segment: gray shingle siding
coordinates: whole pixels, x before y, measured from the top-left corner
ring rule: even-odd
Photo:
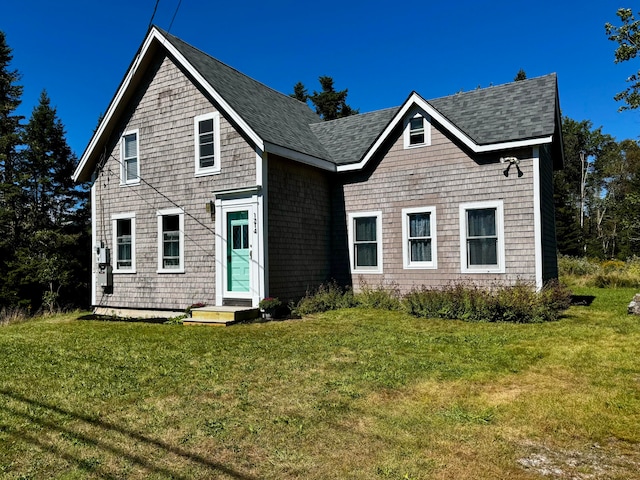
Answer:
[[[195,116],[216,111],[214,107],[173,62],[170,57],[162,56],[157,58],[146,83],[132,104],[128,115],[122,119],[109,147],[111,153],[96,180],[96,238],[98,245],[102,240],[114,252],[111,215],[134,212],[136,216],[136,274],[115,273],[113,294],[104,295],[101,288],[97,287],[97,303],[102,306],[137,308],[183,309],[196,302],[214,304],[216,267],[214,255],[214,222],[211,215],[206,212],[206,204],[213,199],[211,192],[223,188],[255,186],[255,151],[222,115],[220,124],[222,166],[220,174],[195,178],[193,122]],[[185,227],[184,244],[185,274],[156,274],[158,265],[157,226],[157,210],[179,207],[185,211]],[[145,180],[138,185],[120,187],[120,132],[139,129],[139,153],[140,175]]]
[[[530,149],[511,152],[521,158],[520,167],[524,176],[518,177],[515,172],[508,177],[503,176],[504,165],[499,163],[497,154],[490,161],[485,157],[479,162],[444,135],[439,125],[431,126],[432,144],[421,148],[404,149],[401,128],[394,130],[387,153],[365,171],[340,176],[344,198],[344,212],[340,218],[339,208],[334,207],[334,231],[343,233],[336,235],[334,247],[344,257],[344,249],[349,248],[345,236],[346,217],[351,213],[366,211],[382,211],[383,274],[357,274],[346,277],[357,289],[361,279],[372,285],[394,283],[404,292],[421,285],[440,287],[452,282],[469,281],[486,286],[502,283],[512,283],[519,280],[535,283],[535,242],[533,208],[532,158]],[[460,258],[459,205],[463,203],[502,200],[504,204],[505,274],[461,274]],[[404,269],[402,253],[402,209],[409,207],[435,207],[437,219],[438,269]]]
[[[268,181],[269,269],[269,294],[285,300],[297,300],[330,278],[331,238],[331,222],[330,213],[331,199],[330,174],[321,170],[270,154],[268,164],[269,177]]]

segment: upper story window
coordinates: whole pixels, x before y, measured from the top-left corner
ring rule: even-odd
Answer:
[[[464,204],[460,205],[461,264],[463,273],[504,273],[505,269],[503,205],[502,201],[492,201]]]
[[[127,213],[112,215],[113,227],[113,237],[115,246],[114,251],[114,272],[119,273],[136,273],[135,250],[135,213]]]
[[[158,273],[184,273],[184,211],[178,208],[162,210],[157,212],[158,226]]]
[[[121,184],[136,184],[140,182],[139,163],[139,153],[138,130],[127,132],[122,136],[121,143]]]
[[[218,112],[201,115],[194,118],[195,159],[195,171],[196,175],[205,175],[220,172],[220,116]]]
[[[403,252],[404,268],[437,268],[437,250],[436,227],[436,218],[435,207],[420,207],[418,208],[408,208],[402,210],[403,224],[402,223],[403,241]]]
[[[431,141],[430,128],[430,117],[425,113],[419,110],[419,112],[409,115],[404,124],[404,149],[430,145]]]
[[[382,273],[382,239],[381,212],[349,213],[349,227],[348,231],[350,248],[350,253],[352,269],[352,273]]]

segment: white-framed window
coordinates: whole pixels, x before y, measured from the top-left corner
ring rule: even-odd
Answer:
[[[403,258],[404,268],[409,269],[413,268],[418,269],[433,269],[437,268],[437,259],[436,212],[435,207],[419,207],[417,208],[408,208],[402,209]]]
[[[382,214],[379,210],[375,212],[366,212],[350,213],[348,217],[348,234],[349,240],[351,269],[353,273],[382,273]]]
[[[220,172],[220,114],[217,112],[196,116],[194,119],[194,127],[195,171],[196,176],[203,175],[207,175]]]
[[[417,111],[414,111],[407,116],[404,122],[404,129],[403,133],[404,139],[404,149],[413,148],[431,145],[431,131],[430,116],[421,110]]]
[[[139,142],[139,132],[138,129],[126,132],[122,135],[121,142],[121,185],[138,184],[140,181]]]
[[[505,273],[503,200],[492,201],[468,203],[459,205],[461,250],[461,269],[463,273]]]
[[[179,208],[172,208],[158,211],[157,216],[158,240],[158,273],[184,273],[184,211]]]
[[[135,213],[124,213],[112,215],[112,234],[114,250],[113,259],[113,273],[136,273],[135,234],[136,228]]]

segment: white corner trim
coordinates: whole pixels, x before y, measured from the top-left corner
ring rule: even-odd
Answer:
[[[543,262],[542,239],[541,185],[540,184],[540,151],[539,147],[534,147],[533,152],[533,191],[534,215],[535,269],[536,288],[539,290],[543,288]]]

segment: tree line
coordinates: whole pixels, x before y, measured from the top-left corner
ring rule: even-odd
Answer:
[[[74,185],[71,178],[77,159],[67,143],[65,129],[45,90],[27,120],[16,112],[22,100],[23,87],[19,84],[20,72],[11,69],[12,51],[7,44],[5,34],[0,30],[0,308],[20,308],[27,311],[53,311],[58,308],[79,307],[88,305],[91,262],[90,255],[90,220],[87,185]]]

